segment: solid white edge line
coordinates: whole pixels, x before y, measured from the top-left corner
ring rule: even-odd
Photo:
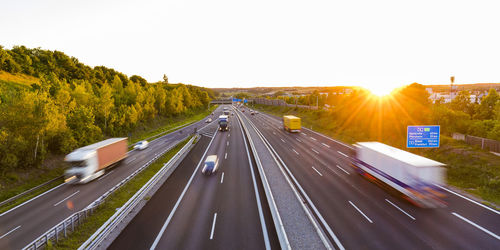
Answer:
[[[500,215],[500,212],[493,209],[478,202],[464,196],[446,188],[442,186],[438,185],[436,185],[442,189],[446,190],[446,191],[451,193],[464,199],[469,201],[490,211]]]
[[[312,148],[310,149],[317,154],[318,154],[320,153],[316,150]]]
[[[468,223],[479,229],[493,237],[497,239],[498,240],[500,240],[500,236],[499,236],[484,228],[471,221],[464,217],[454,212],[452,212],[452,214]]]
[[[0,213],[0,217],[22,206],[48,193],[60,187],[65,184],[64,182],[59,185],[33,198],[29,199],[29,200],[22,203],[16,206],[1,214]]]
[[[21,227],[21,225],[18,226],[4,234],[5,235],[0,236],[0,240],[1,239],[8,235],[14,231]]]
[[[298,156],[299,154],[295,149],[292,149]]]
[[[214,215],[212,227],[210,236],[210,240],[214,239],[213,238],[215,226],[217,217],[217,213],[214,213]]]
[[[300,185],[293,175],[284,162],[271,145],[263,135],[249,119],[247,119],[254,128],[258,136],[265,142],[264,144],[269,150],[273,152],[271,155],[276,161],[276,156],[281,163],[281,165],[286,169],[280,168],[287,181],[292,188],[298,199],[303,200],[300,196],[298,192],[291,182],[289,177],[285,173],[285,169],[288,172],[291,178],[306,200],[313,210],[313,211],[320,220],[320,221],[327,230],[327,231],[330,236],[334,241],[339,249],[344,250],[345,249],[331,228],[327,223],[305,191]],[[310,212],[309,208],[302,204],[305,211],[310,220],[316,228],[316,229],[326,248],[330,249],[331,248],[329,240],[325,236],[323,231],[317,224],[318,222]]]
[[[356,206],[350,201],[348,202],[360,213],[371,223],[373,223],[373,221],[367,216]]]
[[[338,165],[335,166],[347,174],[350,175],[350,173],[349,172],[345,170],[341,167]]]
[[[337,151],[337,152],[347,158],[349,157],[345,154],[339,151]]]
[[[224,172],[222,172],[221,181],[220,183],[222,184],[224,179]]]
[[[317,172],[320,176],[324,176],[313,166],[312,165],[313,170]]]
[[[402,209],[400,208],[396,205],[387,199],[385,199],[385,200],[400,211],[402,212],[413,220],[417,220],[415,218],[406,212]]]
[[[60,201],[54,204],[53,206],[56,206],[70,198],[80,192],[78,189],[77,191],[67,197]]]
[[[151,250],[155,249],[174,214],[182,199],[199,169],[200,166],[204,159],[207,152],[211,145],[214,140],[216,134],[217,134],[218,130],[216,130],[213,137],[207,147],[198,164],[189,180],[180,196],[169,215],[152,245],[149,250]]]

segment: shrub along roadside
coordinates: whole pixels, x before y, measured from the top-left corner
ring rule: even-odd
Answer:
[[[46,167],[30,169],[30,170],[23,171],[21,178],[21,173],[12,172],[3,177],[0,177],[0,201],[3,201],[25,191],[42,184],[63,174],[66,167],[62,160],[62,155],[55,160],[57,165],[50,168]],[[159,125],[152,124],[136,130],[138,132],[132,133],[129,143],[136,142],[152,136],[172,129],[179,126],[186,126],[190,123],[200,120],[211,113],[218,106],[212,106],[209,111],[205,109],[190,114],[164,120],[158,122]],[[4,212],[52,188],[63,183],[63,179],[50,184],[7,205],[2,206],[0,209],[0,213]]]
[[[159,158],[156,162],[152,164],[111,195],[108,198],[104,204],[97,208],[93,215],[86,220],[72,233],[66,238],[53,245],[48,247],[48,249],[76,249],[83,243],[100,227],[125,203],[147,182],[163,167],[164,163],[168,162],[191,138],[191,136],[185,140]]]
[[[441,135],[440,149],[417,149],[409,150],[404,147],[403,149],[446,164],[447,172],[447,180],[448,184],[480,197],[485,200],[492,203],[494,207],[500,205],[500,162],[500,157],[458,141],[456,141],[446,136]],[[285,114],[291,114],[302,118],[303,126],[324,134],[336,139],[349,143],[353,143],[357,141],[367,140],[368,135],[364,135],[359,133],[354,134],[353,131],[346,129],[339,133],[336,129],[337,122],[334,117],[322,115],[322,112],[278,106],[254,105],[253,107],[257,109],[277,116],[281,116]],[[392,145],[400,148],[400,145]],[[386,141],[381,142],[391,144]]]

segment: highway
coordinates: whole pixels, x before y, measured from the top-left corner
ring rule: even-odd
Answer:
[[[347,156],[351,151],[347,145],[332,140],[306,129],[299,133],[290,133],[283,130],[280,118],[260,113],[252,116],[248,111],[243,114],[253,122],[277,153],[288,168],[291,174],[309,197],[346,249],[500,249],[500,219],[499,212],[475,203],[449,192],[446,201],[449,207],[436,209],[424,209],[416,207],[387,192],[356,174],[350,166]]]
[[[86,207],[108,190],[142,166],[157,154],[176,142],[184,139],[194,131],[194,128],[201,128],[206,125],[204,118],[202,120],[170,133],[150,142],[149,147],[142,151],[138,151],[134,150],[128,153],[128,157],[125,162],[121,165],[108,170],[103,176],[87,184],[81,185],[76,185],[62,184],[55,188],[10,210],[0,214],[0,249],[21,249],[29,243],[73,213]],[[220,108],[215,111],[215,117],[222,112]]]
[[[216,125],[199,132],[203,135],[201,140],[182,162],[172,175],[149,201],[146,205],[113,242],[109,249],[261,249],[280,248],[276,237],[265,199],[261,197],[263,192],[250,163],[252,159],[246,147],[239,121],[235,116],[230,116],[229,121],[230,130],[223,132],[217,131]],[[219,159],[219,168],[216,174],[207,177],[201,173],[203,162],[208,155],[217,155]]]
[[[183,134],[176,131],[151,142],[149,148],[143,151],[131,151],[124,165],[109,170],[99,179],[85,185],[62,185],[30,201],[0,215],[0,249],[19,249],[74,212],[82,209],[167,147],[186,137],[197,127],[202,138],[170,176],[108,248],[115,249],[280,249],[275,228],[254,158],[237,116],[230,116],[230,131],[218,132],[217,118],[222,111],[220,106],[213,117],[214,121],[207,125],[203,120],[183,128]],[[246,112],[236,111],[243,119],[260,133],[283,166],[284,171],[299,192],[309,210],[315,211],[314,216],[334,247],[343,249],[500,249],[500,212],[494,210],[443,187],[448,195],[445,199],[448,207],[432,209],[419,208],[375,185],[357,174],[350,165],[351,146],[304,128],[301,133],[291,133],[284,131],[279,117],[261,113],[252,115],[246,107]],[[216,174],[207,177],[200,172],[207,155],[217,155],[219,159],[219,168]]]

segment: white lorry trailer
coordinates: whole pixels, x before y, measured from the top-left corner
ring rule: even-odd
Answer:
[[[70,164],[70,168],[65,173],[65,182],[70,183],[86,183],[104,174],[105,168],[109,167],[117,163],[119,163],[127,157],[127,142],[128,138],[111,138],[106,140],[89,145],[75,150],[65,157],[65,161]]]
[[[441,199],[445,196],[442,190],[436,185],[444,184],[445,174],[444,164],[377,142],[360,142],[355,145],[355,157],[352,158],[352,165],[356,171],[368,179],[382,186],[391,188],[399,192],[406,199],[417,206],[429,208],[434,207],[443,207],[447,204]]]

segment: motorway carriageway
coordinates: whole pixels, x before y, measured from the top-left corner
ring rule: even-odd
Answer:
[[[229,131],[221,132],[217,130],[217,125],[211,126],[201,132],[202,138],[155,194],[113,242],[108,249],[262,249],[279,248],[279,244],[266,200],[256,169],[251,167],[255,164],[245,145],[241,127],[236,116],[229,116]],[[201,173],[205,157],[216,154],[219,159],[219,168],[215,175],[206,176]]]
[[[500,219],[499,212],[453,193],[448,192],[448,197],[444,199],[448,204],[447,208],[428,209],[418,208],[380,188],[357,174],[350,166],[347,156],[351,150],[349,145],[338,142],[307,129],[302,129],[302,133],[290,133],[283,130],[280,118],[262,113],[253,115],[243,112],[260,131],[273,147],[298,183],[304,190],[346,249],[500,249]]]
[[[103,194],[129,175],[152,159],[156,155],[172,145],[176,142],[184,139],[197,128],[199,129],[205,126],[205,119],[202,120],[165,135],[149,143],[149,147],[142,151],[130,151],[127,158],[123,164],[108,170],[103,176],[89,183],[81,185],[74,185],[62,184],[29,201],[22,204],[10,210],[0,214],[0,249],[21,249],[71,214],[84,208],[90,204]],[[223,111],[220,107],[215,112],[214,118]],[[212,124],[217,123],[215,118]]]

